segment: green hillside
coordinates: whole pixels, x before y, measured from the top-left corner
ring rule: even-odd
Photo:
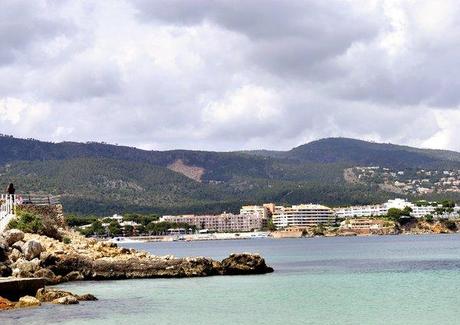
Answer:
[[[317,202],[333,205],[354,204],[378,202],[396,195],[383,191],[377,184],[347,183],[344,179],[344,169],[355,166],[381,166],[401,169],[422,168],[460,168],[460,154],[448,151],[419,149],[388,144],[380,144],[351,139],[337,138],[319,140],[287,151],[212,152],[179,150],[167,151],[149,151],[100,143],[52,143],[2,136],[0,140],[0,183],[14,182],[19,192],[42,192],[62,195],[62,199],[67,211],[83,214],[91,213],[104,214],[119,212],[149,212],[162,214],[219,212],[224,210],[237,211],[242,204],[267,202],[284,203]],[[190,170],[199,176],[188,178]]]

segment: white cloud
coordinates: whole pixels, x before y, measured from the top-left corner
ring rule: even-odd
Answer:
[[[171,0],[166,1],[62,2],[40,0],[32,3],[25,1],[3,1],[0,5],[0,127],[3,133],[49,140],[101,141],[138,146],[148,149],[187,148],[191,149],[230,150],[257,148],[286,149],[320,137],[347,136],[387,142],[391,141],[413,145],[460,149],[455,136],[459,122],[460,86],[456,67],[460,51],[460,4],[452,0],[434,2],[409,0],[341,1],[304,0],[284,2],[279,1]]]

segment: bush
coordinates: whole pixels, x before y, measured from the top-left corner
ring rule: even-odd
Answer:
[[[11,229],[18,229],[24,232],[28,233],[32,233],[42,235],[59,240],[63,239],[57,228],[57,227],[53,221],[36,214],[30,212],[18,211],[16,219],[11,220],[8,226]]]
[[[456,231],[457,230],[457,226],[455,222],[451,220],[445,220],[444,223],[446,227],[447,228],[452,231]]]
[[[63,243],[66,244],[71,244],[71,239],[68,237],[63,237],[62,240]]]

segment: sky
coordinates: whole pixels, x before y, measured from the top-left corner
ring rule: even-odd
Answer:
[[[458,138],[460,127],[460,2],[453,0],[354,0],[142,0],[92,1],[0,0],[0,133],[51,141],[97,141],[157,150],[176,149],[228,150],[263,149],[285,150],[316,139],[338,136],[432,148],[460,150]]]

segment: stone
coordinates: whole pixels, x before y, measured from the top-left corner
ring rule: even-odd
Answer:
[[[4,238],[0,237],[0,262],[4,261],[7,259],[9,250],[9,246]]]
[[[25,258],[20,258],[10,266],[13,268],[16,268],[20,270],[20,272],[29,273],[33,274],[35,272],[40,269],[40,262],[41,261],[36,258],[30,261],[23,259]]]
[[[68,305],[75,304],[79,304],[79,302],[76,297],[75,297],[72,295],[67,295],[67,296],[53,300],[51,303],[56,304]]]
[[[10,229],[12,230],[8,230],[3,233],[3,236],[8,244],[10,246],[19,241],[22,241],[24,238],[24,232],[20,231],[22,230],[14,229]]]
[[[13,248],[9,256],[10,261],[15,262],[22,257],[22,252],[15,248]]]
[[[17,302],[15,306],[16,308],[33,307],[40,306],[41,304],[41,303],[37,298],[30,296],[24,296],[19,299],[18,304]]]
[[[56,277],[56,275],[50,270],[46,268],[42,268],[38,270],[33,274],[33,277],[37,278],[41,278],[45,279],[47,285],[51,285],[60,283],[59,281],[60,279]]]
[[[8,277],[12,275],[12,270],[10,266],[4,263],[0,263],[0,277]]]
[[[90,294],[84,294],[82,295],[75,295],[75,297],[76,297],[78,301],[96,301],[98,300],[94,295]]]
[[[237,254],[232,254],[227,258],[222,261],[223,273],[225,275],[239,275],[260,274],[269,273],[273,272],[273,268],[267,266],[264,259],[260,255],[256,254],[244,253]]]
[[[40,256],[40,253],[44,251],[44,250],[40,242],[33,240],[29,240],[23,245],[22,250],[24,255],[27,260],[30,260]]]
[[[0,310],[5,310],[10,309],[14,307],[14,303],[13,303],[9,300],[0,296]]]
[[[79,281],[84,280],[84,276],[79,272],[77,271],[73,271],[69,273],[68,273],[65,277],[67,281]]]
[[[25,243],[21,240],[22,241],[18,241],[12,244],[11,247],[12,248],[14,248],[18,250],[22,253],[22,248],[24,244]]]
[[[51,302],[58,299],[72,295],[73,294],[67,291],[55,289],[53,289],[43,288],[38,290],[36,294],[36,298],[42,302]]]

